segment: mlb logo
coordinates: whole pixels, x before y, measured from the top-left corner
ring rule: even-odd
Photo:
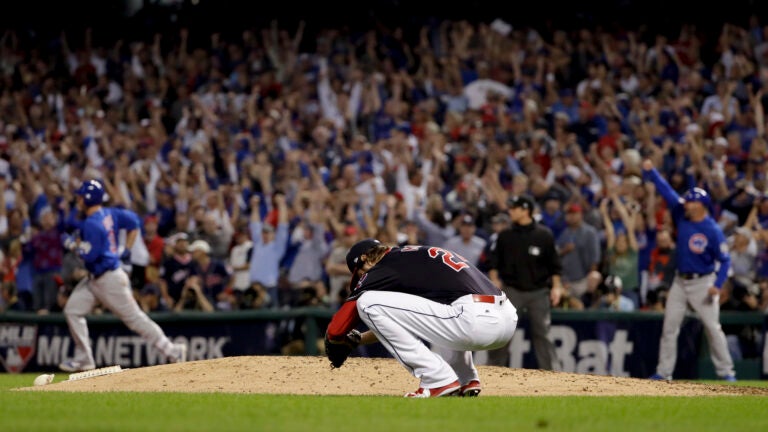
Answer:
[[[25,325],[9,323],[0,324],[0,362],[8,373],[18,373],[22,372],[34,354],[37,340],[37,325]]]

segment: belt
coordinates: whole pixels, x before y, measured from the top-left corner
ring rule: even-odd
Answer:
[[[504,297],[499,297],[492,295],[484,295],[474,294],[473,293],[472,298],[474,302],[488,303],[495,304],[498,298],[498,304],[502,304],[505,299]]]
[[[107,273],[117,270],[117,268],[115,269],[110,269],[97,274],[93,273],[90,273],[91,280],[92,279],[97,279],[106,274]]]
[[[696,279],[708,276],[712,274],[712,272],[708,272],[710,273],[677,273],[677,277],[678,276],[683,279],[688,280]]]

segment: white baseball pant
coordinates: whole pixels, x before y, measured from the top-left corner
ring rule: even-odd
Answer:
[[[449,305],[441,304],[418,296],[396,292],[378,291],[367,291],[357,299],[357,307],[360,317],[383,345],[412,375],[419,379],[421,388],[436,388],[452,383],[458,379],[463,386],[472,380],[479,380],[477,370],[473,364],[472,351],[494,349],[505,345],[511,340],[518,321],[516,310],[504,295],[481,297],[493,299],[493,303],[475,302],[473,295],[465,295]],[[445,358],[429,349],[424,342],[440,348]]]
[[[713,286],[716,277],[714,273],[709,275],[689,280],[676,276],[670,289],[666,303],[657,371],[660,376],[667,378],[672,377],[677,357],[677,342],[681,324],[685,316],[688,304],[696,312],[703,325],[710,349],[710,353],[717,375],[721,377],[734,374],[734,366],[727,345],[726,338],[719,322],[719,297],[714,298],[708,295],[708,288]]]
[[[85,315],[91,313],[97,300],[123,321],[126,326],[143,337],[150,344],[156,347],[167,357],[175,361],[178,354],[173,344],[163,331],[138,305],[132,293],[128,276],[121,268],[106,272],[98,278],[87,277],[80,281],[73,291],[65,306],[64,311],[71,335],[75,344],[74,361],[88,365],[95,365],[93,354],[89,339],[89,332]]]

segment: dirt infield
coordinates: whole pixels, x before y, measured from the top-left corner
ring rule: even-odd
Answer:
[[[24,391],[102,392],[210,392],[252,394],[355,395],[384,395],[399,396],[418,387],[418,381],[393,359],[375,358],[350,358],[342,368],[332,370],[324,357],[242,356],[131,369],[109,375],[67,382],[68,374],[58,373],[52,385],[19,388]],[[768,389],[761,388],[681,382],[662,382],[640,379],[484,366],[478,366],[483,387],[482,396],[564,396],[568,395],[619,396],[732,396],[749,395],[768,396]]]

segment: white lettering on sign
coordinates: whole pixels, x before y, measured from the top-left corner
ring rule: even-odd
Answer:
[[[118,336],[98,337],[93,345],[94,359],[97,365],[119,365],[125,367],[139,367],[143,365],[154,365],[167,363],[167,358],[156,346],[147,345],[142,337],[135,335],[129,336]],[[38,340],[37,363],[42,366],[54,366],[64,361],[70,360],[71,350],[69,345],[74,345],[69,336],[51,336],[41,335]],[[188,338],[181,336],[175,338],[174,342],[186,344],[188,348],[188,360],[200,360],[224,357],[223,347],[230,342],[230,337],[210,337],[196,336]],[[142,359],[146,358],[146,364]]]
[[[521,329],[516,329],[509,347],[510,351],[510,367],[515,368],[522,368],[523,364],[523,358],[526,353],[530,352],[532,343],[525,338],[525,332]]]
[[[33,325],[20,325],[7,324],[0,326],[0,345],[13,344],[21,342],[28,342],[35,339],[37,327]]]
[[[768,375],[768,343],[764,343],[763,358],[763,363],[762,361],[763,367],[763,374],[764,374]],[[764,336],[763,340],[766,341],[768,337],[768,330],[764,335]]]
[[[573,354],[577,346],[578,339],[576,333],[572,328],[565,326],[552,326],[550,330],[549,337],[555,345],[556,349],[557,357],[560,363],[560,368],[553,364],[554,369],[563,371],[572,372],[576,371],[576,360]]]
[[[590,374],[605,375],[607,371],[606,366],[608,359],[608,349],[604,342],[597,340],[589,340],[578,343],[578,350],[580,359],[577,364],[576,368],[576,372]]]
[[[577,334],[570,326],[551,326],[550,339],[554,342],[559,364],[553,365],[554,369],[569,372],[583,373],[629,377],[630,373],[626,369],[626,358],[633,353],[634,344],[628,340],[628,330],[616,330],[610,344],[600,340],[578,340]],[[531,351],[531,341],[526,338],[526,334],[522,329],[518,329],[514,334],[510,348],[510,368],[523,368],[523,356]],[[764,355],[768,361],[768,349]]]
[[[37,365],[57,365],[67,359],[71,339],[69,337],[57,336],[50,337],[46,335],[42,335],[38,338],[37,357]]]
[[[616,330],[612,342],[609,344],[608,349],[611,360],[610,375],[620,377],[628,377],[630,376],[629,372],[625,370],[625,363],[626,357],[630,355],[633,351],[634,343],[628,340],[628,330]]]

